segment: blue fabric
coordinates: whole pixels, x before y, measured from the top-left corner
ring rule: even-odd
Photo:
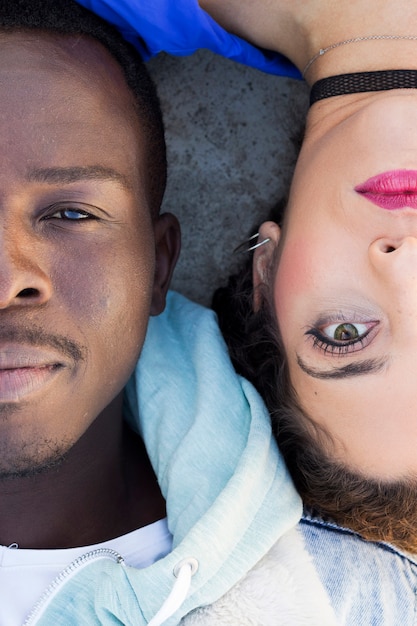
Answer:
[[[222,28],[204,11],[198,6],[198,0],[76,0],[81,4],[115,25],[126,39],[135,45],[146,60],[162,51],[175,55],[189,55],[202,48],[208,49],[215,53],[272,74],[297,78],[302,78],[299,70],[285,57],[277,53],[259,49],[238,37],[229,33]]]
[[[126,415],[133,427],[141,432],[166,501],[168,525],[173,537],[173,552],[141,571],[103,558],[79,567],[53,594],[36,623],[43,626],[110,624],[144,626],[156,613],[170,592],[175,581],[173,570],[185,557],[195,557],[199,563],[198,571],[193,577],[190,591],[180,610],[164,624],[175,626],[186,613],[197,607],[212,603],[223,595],[259,561],[283,533],[296,525],[302,515],[302,506],[274,440],[268,415],[262,400],[250,384],[235,373],[231,364],[213,312],[191,302],[178,294],[170,293],[165,313],[150,320],[146,340],[138,366],[126,390]]]

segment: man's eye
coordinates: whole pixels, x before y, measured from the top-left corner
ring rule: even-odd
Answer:
[[[71,221],[77,221],[89,219],[94,219],[94,216],[82,210],[72,209],[61,209],[49,215],[47,219],[61,219]]]

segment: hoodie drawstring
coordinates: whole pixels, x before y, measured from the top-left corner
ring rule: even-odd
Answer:
[[[179,609],[187,597],[191,584],[192,577],[196,572],[198,568],[198,562],[194,557],[189,557],[179,562],[175,567],[173,572],[176,579],[171,591],[159,610],[148,623],[148,626],[160,626]]]

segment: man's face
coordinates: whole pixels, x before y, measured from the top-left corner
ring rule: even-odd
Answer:
[[[18,472],[40,466],[68,450],[121,391],[140,353],[151,308],[155,260],[153,227],[144,191],[144,145],[131,94],[117,64],[97,42],[80,39],[55,37],[18,33],[0,35],[0,472]]]

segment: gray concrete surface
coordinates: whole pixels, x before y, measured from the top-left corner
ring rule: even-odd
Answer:
[[[244,239],[251,228],[265,218],[269,209],[286,192],[292,172],[295,154],[291,138],[301,126],[307,107],[307,89],[303,83],[291,79],[269,76],[203,50],[190,57],[177,58],[161,55],[149,63],[149,68],[157,84],[165,118],[168,149],[169,179],[163,209],[175,213],[182,224],[182,251],[172,287],[202,304],[209,304],[213,290],[225,281],[238,262],[238,255],[232,255],[233,249]]]

